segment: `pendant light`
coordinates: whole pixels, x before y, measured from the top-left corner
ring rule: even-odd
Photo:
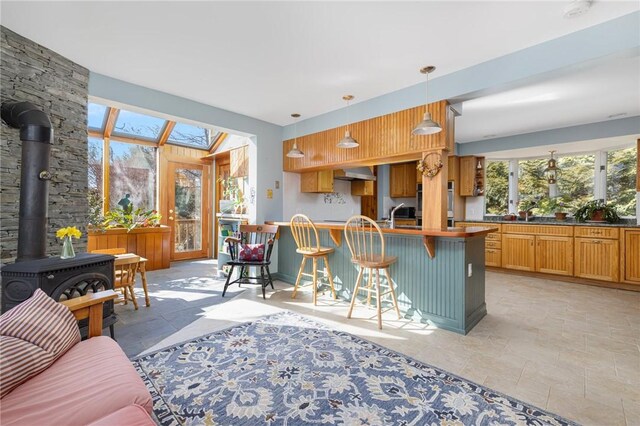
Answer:
[[[437,133],[442,130],[441,126],[436,122],[432,120],[431,115],[428,111],[428,106],[429,102],[428,95],[428,88],[429,74],[435,70],[435,66],[427,66],[420,69],[421,73],[426,75],[426,111],[421,122],[413,129],[412,134],[417,135],[428,135]]]
[[[290,151],[286,154],[287,157],[292,158],[302,158],[305,156],[303,152],[297,148],[297,120],[300,116],[300,114],[296,113],[290,114],[292,115],[290,116],[294,118],[294,142],[293,146]]]
[[[359,143],[354,139],[351,136],[349,128],[349,102],[354,99],[354,95],[346,95],[341,98],[347,102],[347,128],[344,138],[339,141],[337,145],[338,148],[343,148],[347,149],[351,148],[355,148],[359,146]]]
[[[557,163],[553,156],[556,151],[551,149],[550,154],[550,159],[548,160],[547,167],[544,171],[546,177],[549,184],[555,184],[557,181],[558,175],[560,171],[558,167],[557,168]]]

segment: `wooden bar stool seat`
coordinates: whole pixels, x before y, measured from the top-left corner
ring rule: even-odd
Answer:
[[[344,229],[345,238],[352,257],[352,263],[358,266],[359,270],[348,313],[346,318],[351,318],[355,303],[359,292],[365,292],[367,296],[367,305],[371,306],[371,297],[375,294],[377,309],[378,328],[382,329],[382,297],[391,295],[391,307],[386,310],[395,309],[399,320],[401,317],[394,288],[394,284],[389,271],[390,266],[397,262],[397,256],[385,256],[385,241],[382,232],[377,223],[365,216],[357,215],[349,218]],[[360,286],[366,269],[368,272],[367,286]],[[384,272],[387,281],[385,285],[381,285],[380,270]],[[375,287],[373,276],[375,271]],[[385,287],[387,291],[380,290]]]
[[[296,252],[302,255],[302,260],[293,291],[292,298],[296,296],[301,279],[303,275],[309,275],[304,273],[305,264],[308,259],[312,260],[313,264],[312,281],[314,305],[317,305],[317,301],[318,279],[317,275],[318,269],[318,262],[321,258],[324,263],[333,298],[337,299],[331,270],[328,259],[328,255],[334,252],[334,248],[320,246],[320,242],[317,230],[312,221],[306,215],[298,214],[293,216],[290,222],[290,226],[292,234],[297,246]]]

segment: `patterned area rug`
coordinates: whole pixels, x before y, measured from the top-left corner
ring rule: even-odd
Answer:
[[[415,360],[353,335],[329,329],[295,313],[285,312],[240,325],[135,359],[134,365],[153,396],[155,414],[161,425],[301,425],[305,424],[360,425],[574,425],[570,421]]]

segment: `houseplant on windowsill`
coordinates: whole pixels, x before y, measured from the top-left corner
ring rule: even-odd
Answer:
[[[575,211],[574,216],[577,222],[601,222],[616,223],[620,219],[616,208],[612,204],[607,204],[602,200],[592,200],[582,206]]]
[[[529,218],[533,217],[532,210],[533,208],[537,206],[537,202],[533,200],[529,199],[524,199],[519,202],[519,217],[522,219],[526,219],[528,215]]]
[[[538,209],[537,208],[538,213],[544,215],[554,213],[556,221],[565,221],[568,213],[567,212],[568,202],[569,200],[564,197],[552,197],[543,199],[539,202]]]
[[[144,228],[160,226],[161,215],[155,210],[144,210],[140,208],[133,210],[133,204],[130,204],[126,207],[108,211],[104,216],[104,220],[101,225],[101,229],[125,228],[129,232],[134,229],[140,227]]]

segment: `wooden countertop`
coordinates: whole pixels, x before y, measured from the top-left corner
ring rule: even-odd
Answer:
[[[486,235],[493,232],[497,232],[495,228],[483,227],[452,227],[445,230],[439,229],[421,229],[399,228],[392,229],[380,227],[384,234],[412,235],[427,237],[464,238],[468,238]],[[337,231],[343,231],[345,223],[337,222],[314,222],[317,229]],[[290,226],[289,222],[266,221],[265,223],[281,226]]]

